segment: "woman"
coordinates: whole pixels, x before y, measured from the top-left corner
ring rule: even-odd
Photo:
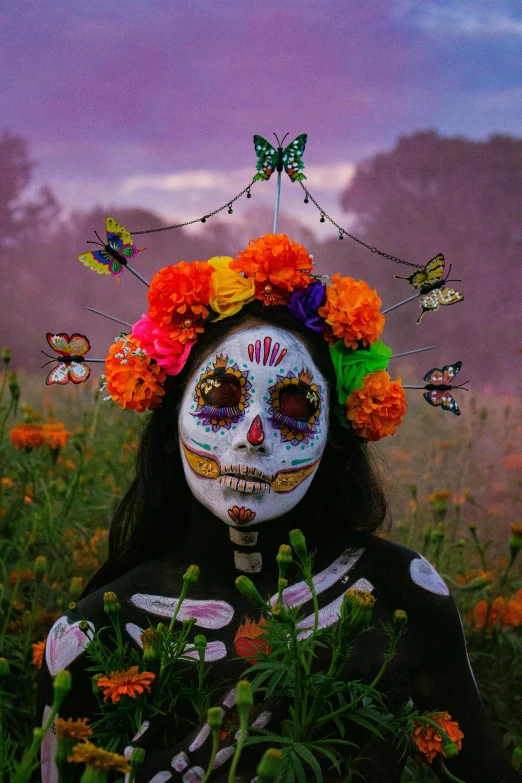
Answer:
[[[274,593],[277,582],[276,555],[280,544],[288,542],[288,531],[299,527],[315,555],[321,625],[337,622],[340,597],[352,586],[372,593],[376,600],[371,630],[358,638],[354,654],[346,666],[346,676],[369,683],[381,665],[388,642],[379,620],[389,622],[396,608],[406,610],[409,628],[380,686],[391,712],[412,698],[419,711],[442,709],[458,721],[465,738],[459,757],[446,761],[449,771],[466,782],[518,780],[485,713],[468,662],[460,616],[445,584],[429,563],[414,552],[374,535],[384,524],[388,507],[367,447],[337,414],[339,380],[322,334],[296,315],[295,307],[268,307],[260,300],[215,323],[194,344],[184,368],[170,379],[162,403],[150,416],[141,439],[135,479],[117,511],[111,527],[109,558],[87,587],[78,609],[97,629],[107,624],[103,606],[103,592],[115,591],[121,604],[121,622],[136,644],[149,618],[172,617],[184,574],[192,562],[200,566],[201,576],[190,592],[190,614],[198,619],[193,633],[205,632],[213,680],[238,680],[247,668],[238,657],[237,641],[254,609],[233,585],[238,573],[250,574],[262,596]],[[85,652],[86,640],[78,629],[78,614],[70,613],[56,623],[47,643],[40,695],[41,713],[50,705],[52,677],[64,665],[72,671],[74,685],[61,710],[63,717],[90,717],[96,710]],[[159,749],[153,726],[145,727],[137,742],[148,750],[139,781],[199,781],[208,762],[211,745],[199,728],[174,748]],[[370,758],[358,768],[364,780],[399,782],[404,764],[389,738],[372,742]],[[251,781],[261,752],[254,746],[243,753],[240,780]],[[313,611],[309,593],[287,592],[284,601],[300,605],[305,616]],[[226,780],[233,737],[222,746],[217,780]],[[278,714],[274,710],[264,724],[277,731]],[[52,764],[43,764],[44,781],[53,780]],[[228,709],[227,692],[216,702]],[[291,584],[299,579],[297,571],[287,573]],[[350,737],[363,744],[364,733]]]

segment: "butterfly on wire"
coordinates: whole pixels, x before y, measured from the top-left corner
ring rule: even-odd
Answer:
[[[436,407],[441,406],[443,410],[448,410],[457,415],[461,414],[460,408],[450,392],[452,389],[463,388],[468,381],[458,385],[452,385],[451,382],[459,372],[463,363],[459,361],[454,364],[443,366],[442,369],[434,368],[427,372],[423,379],[426,383],[424,395],[425,400],[431,405]]]
[[[419,290],[421,294],[420,304],[422,311],[417,321],[417,325],[426,311],[437,311],[440,305],[450,305],[461,301],[465,298],[462,293],[450,287],[446,287],[446,282],[452,282],[443,278],[445,263],[444,255],[440,253],[427,263],[425,267],[418,270],[408,277],[395,275],[397,279],[406,279],[414,289]],[[461,282],[456,279],[454,282]]]
[[[90,349],[90,343],[86,336],[76,333],[70,336],[64,333],[47,333],[46,338],[49,345],[59,356],[49,358],[59,363],[49,372],[46,381],[47,385],[57,384],[64,385],[71,381],[75,384],[86,382],[90,375],[90,368],[83,362],[88,361],[83,357]],[[47,357],[49,355],[42,351]],[[44,367],[51,362],[47,362]]]
[[[118,280],[129,260],[145,249],[135,247],[129,232],[112,217],[106,217],[106,226],[107,241],[103,242],[99,235],[95,232],[98,242],[88,241],[87,244],[99,244],[102,249],[77,255],[78,261],[99,274],[112,274]]]
[[[268,180],[274,171],[282,172],[284,167],[292,182],[307,179],[302,172],[304,168],[303,156],[307,138],[307,134],[302,134],[297,137],[287,146],[283,149],[283,143],[288,133],[282,138],[281,143],[274,132],[278,145],[277,149],[262,137],[258,135],[254,135],[253,139],[258,160],[256,165],[257,173],[253,180]]]

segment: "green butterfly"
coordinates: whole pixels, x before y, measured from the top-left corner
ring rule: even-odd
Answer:
[[[253,139],[258,160],[256,166],[258,172],[253,180],[268,180],[274,171],[282,172],[284,167],[292,182],[306,179],[305,175],[301,173],[305,167],[302,158],[307,138],[307,134],[302,134],[295,138],[284,150],[282,146],[288,132],[280,143],[276,134],[274,134],[279,145],[277,150],[267,141],[259,135],[254,135]]]

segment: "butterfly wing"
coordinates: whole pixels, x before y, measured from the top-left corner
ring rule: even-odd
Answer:
[[[444,255],[440,253],[430,260],[423,270],[425,274],[427,284],[432,284],[438,282],[443,276],[445,265]]]
[[[258,173],[254,176],[254,181],[259,180],[268,180],[276,168],[278,156],[274,147],[262,137],[258,135],[254,135],[254,141],[255,149],[258,159],[256,166]]]
[[[438,310],[440,305],[450,305],[462,301],[464,298],[463,294],[456,290],[448,287],[441,288],[432,290],[420,299],[420,304],[422,311],[417,321],[418,324],[425,312]]]
[[[86,364],[78,362],[73,362],[67,363],[63,362],[59,362],[49,373],[46,380],[47,385],[57,384],[64,385],[71,381],[76,384],[84,382],[90,377],[90,369]]]
[[[394,275],[395,278],[402,279],[406,279],[414,289],[419,290],[425,285],[426,285],[427,279],[425,268],[423,268],[415,272],[410,276],[405,277],[403,276]]]
[[[462,362],[459,361],[452,365],[447,365],[442,368],[443,380],[443,384],[447,385],[451,385],[452,381],[459,372],[462,366]]]
[[[298,181],[306,179],[305,175],[302,172],[304,168],[304,163],[302,159],[304,152],[307,138],[307,134],[301,134],[288,145],[283,151],[282,158],[284,167],[292,182]]]
[[[87,267],[99,274],[110,274],[111,272],[110,265],[113,258],[103,250],[100,251],[88,252],[77,255],[78,260]]]
[[[429,404],[436,407],[441,406],[443,410],[449,410],[456,415],[460,415],[461,412],[455,400],[452,396],[449,391],[438,390],[424,391],[424,397]]]
[[[47,333],[46,338],[50,347],[62,356],[82,356],[90,350],[90,344],[86,336],[75,333],[70,337],[64,333],[55,334],[51,333]]]

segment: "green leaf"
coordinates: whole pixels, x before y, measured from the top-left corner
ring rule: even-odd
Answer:
[[[318,783],[322,783],[323,778],[320,766],[317,760],[311,751],[304,744],[300,743],[295,743],[294,748],[295,752],[312,768],[315,774]]]
[[[381,732],[373,725],[367,720],[356,713],[350,713],[345,716],[345,718],[361,725],[380,738],[382,738]]]
[[[307,783],[305,770],[296,752],[292,749],[290,751],[290,755],[291,763],[298,781],[298,783]]]

